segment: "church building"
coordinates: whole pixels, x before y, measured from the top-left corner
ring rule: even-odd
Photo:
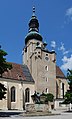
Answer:
[[[37,18],[35,14],[35,9],[33,6],[33,13],[31,18],[29,22],[29,26],[28,33],[25,38],[25,45],[23,49],[23,55],[22,53],[23,60],[23,64],[19,65],[21,64],[12,63],[12,69],[7,72],[4,72],[3,76],[0,79],[0,83],[3,83],[7,89],[6,98],[7,99],[0,100],[0,109],[6,109],[4,110],[12,109],[16,109],[21,110],[25,109],[25,105],[28,104],[32,104],[33,102],[31,95],[33,95],[35,91],[41,94],[42,92],[47,93],[52,93],[54,96],[54,100],[63,99],[66,91],[67,91],[68,87],[68,84],[65,76],[61,70],[56,64],[56,55],[55,51],[50,51],[46,48],[47,44],[48,43],[44,42],[42,35],[39,32],[39,23]]]

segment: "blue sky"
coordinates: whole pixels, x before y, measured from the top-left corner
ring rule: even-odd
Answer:
[[[0,0],[0,44],[3,50],[5,50],[8,54],[7,58],[6,56],[8,62],[13,62],[17,63],[22,64],[22,50],[24,46],[24,39],[26,35],[28,32],[28,24],[30,19],[32,15],[32,7],[35,6],[36,10],[36,15],[39,21],[40,26],[39,29],[40,34],[43,36],[43,40],[47,42],[48,44],[47,48],[50,50],[55,50],[57,54],[56,56],[57,60],[56,62],[58,66],[60,66],[64,73],[66,73],[67,68],[72,69],[72,0]]]

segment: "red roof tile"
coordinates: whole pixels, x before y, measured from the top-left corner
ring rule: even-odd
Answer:
[[[33,81],[32,77],[27,67],[27,66],[22,65],[14,63],[10,63],[12,64],[12,69],[10,70],[7,71],[9,72],[4,72],[3,77],[5,78],[7,78],[10,79],[8,78],[13,79],[20,80],[20,79],[28,81]],[[56,77],[60,77],[65,78],[65,76],[62,71],[57,65],[56,68]]]
[[[59,67],[60,66],[56,66],[56,77],[59,77],[66,78],[63,72],[62,71]]]
[[[26,80],[26,78],[23,72],[22,68],[20,64],[12,63],[11,62],[12,66],[12,69],[10,70],[7,71],[9,72],[4,72],[3,77],[13,79],[20,79],[21,77],[22,80]]]

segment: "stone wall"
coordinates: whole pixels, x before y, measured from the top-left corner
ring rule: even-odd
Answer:
[[[35,87],[34,89],[34,84],[33,84],[26,82],[22,82],[15,80],[10,79],[0,78],[0,83],[4,84],[7,89],[6,98],[1,100],[0,101],[0,109],[5,110],[12,109],[16,110],[14,109],[19,110],[23,110],[25,105],[25,91],[28,87],[30,90],[30,96],[29,99],[30,97],[29,103],[33,103],[33,101],[31,97],[31,95],[35,94],[34,93]],[[13,87],[15,87],[15,102],[11,102],[11,87],[15,86]]]
[[[26,104],[26,112],[45,112],[49,111],[49,107],[48,104]]]

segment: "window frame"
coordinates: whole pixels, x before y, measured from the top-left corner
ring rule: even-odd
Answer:
[[[49,70],[49,69],[47,65],[45,67],[46,72],[47,71]]]
[[[46,82],[48,82],[48,77],[44,78],[46,79]]]
[[[25,102],[28,103],[30,102],[30,90],[31,89],[27,88],[25,90]]]
[[[11,102],[16,102],[16,89],[13,85],[11,88]]]

